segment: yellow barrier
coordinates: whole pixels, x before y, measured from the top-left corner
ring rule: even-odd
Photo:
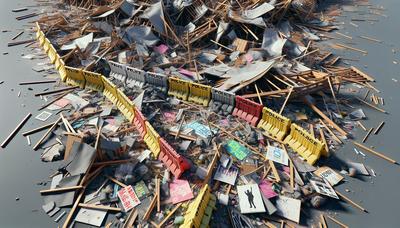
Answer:
[[[318,140],[305,130],[296,124],[292,124],[290,134],[285,138],[284,143],[289,145],[292,149],[305,159],[309,164],[313,165],[319,158],[324,152],[325,144]]]
[[[193,228],[208,227],[209,222],[211,218],[212,211],[215,206],[216,200],[215,196],[210,193],[210,189],[207,183],[200,191],[195,200],[190,203],[185,214],[184,219],[184,223],[179,228]]]
[[[117,106],[118,108],[121,112],[129,121],[130,122],[132,122],[134,118],[134,105],[133,103],[121,90],[117,89],[118,99]]]
[[[171,95],[180,99],[183,100],[187,101],[189,93],[189,82],[187,81],[176,78],[169,78],[169,84],[168,95]]]
[[[62,64],[64,63],[60,61],[61,59],[61,58],[58,54],[56,51],[56,59],[54,64],[55,66],[55,68],[58,72],[61,66],[61,64]]]
[[[102,75],[98,73],[82,70],[82,73],[84,77],[86,82],[85,84],[85,88],[88,89],[94,90],[99,92],[103,92],[104,86],[102,79]]]
[[[118,101],[117,89],[115,85],[105,77],[103,76],[102,75],[103,86],[104,84],[103,94],[116,105]]]
[[[67,78],[67,74],[64,61],[60,58],[57,59],[59,60],[55,62],[58,62],[59,65],[58,70],[59,73],[62,81],[65,82]]]
[[[39,38],[39,44],[41,47],[45,47],[44,46],[46,39],[46,38],[43,32],[41,31],[40,30],[41,36]]]
[[[159,134],[158,134],[148,121],[145,122],[146,128],[146,134],[143,139],[146,144],[149,148],[150,150],[153,154],[155,158],[157,158],[159,154],[160,150],[159,138],[160,138]]]
[[[55,46],[51,45],[50,46],[48,53],[48,57],[50,58],[50,62],[53,64],[55,64],[58,56],[57,52],[54,47]]]
[[[66,76],[66,83],[69,84],[73,86],[78,86],[83,89],[85,88],[85,79],[82,73],[82,70],[78,68],[68,67],[70,66],[65,66]]]
[[[188,101],[196,103],[204,106],[208,106],[209,102],[211,98],[211,87],[209,86],[196,83],[190,83],[189,86],[189,94]]]
[[[291,121],[286,117],[279,114],[268,108],[264,107],[262,110],[262,118],[259,123],[257,127],[264,130],[270,135],[278,139],[279,140],[283,140],[289,131],[291,123]]]
[[[41,35],[42,35],[40,26],[38,22],[36,22],[36,38],[38,41]]]
[[[46,37],[44,43],[43,48],[46,53],[46,55],[49,51],[51,46],[52,46],[50,42]]]

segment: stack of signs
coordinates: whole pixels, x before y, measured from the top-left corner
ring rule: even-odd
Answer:
[[[275,205],[277,209],[277,214],[281,216],[297,223],[299,223],[300,217],[301,201],[296,199],[290,198],[283,196],[279,196],[277,200]]]
[[[272,146],[268,146],[266,156],[268,159],[278,163],[282,164],[286,166],[288,166],[288,157],[287,153],[283,150],[277,147]]]
[[[245,159],[251,152],[245,147],[236,141],[234,140],[229,140],[224,146],[224,147],[228,153],[232,155],[241,161]]]
[[[328,196],[334,198],[339,199],[335,191],[329,183],[324,179],[324,182],[316,180],[310,180],[310,182],[317,193]]]
[[[240,210],[242,214],[251,213],[259,213],[266,212],[261,194],[259,188],[257,184],[247,184],[249,185],[245,185],[237,186],[237,191],[239,198],[239,202]]]
[[[130,184],[129,186],[125,187],[118,191],[117,196],[118,194],[118,197],[121,201],[125,212],[127,212],[139,204],[140,204],[140,201],[133,189],[133,188]]]
[[[214,179],[231,185],[235,185],[235,182],[239,171],[238,168],[235,167],[225,168],[221,165],[219,165],[214,177]]]
[[[175,204],[189,200],[193,198],[194,196],[191,189],[188,181],[184,180],[175,179],[174,181],[169,184],[170,192],[170,197],[173,204]]]
[[[332,169],[328,167],[324,166],[316,170],[314,173],[315,174],[320,177],[328,181],[330,185],[334,186],[334,185],[338,184],[342,179],[343,181],[343,177]]]

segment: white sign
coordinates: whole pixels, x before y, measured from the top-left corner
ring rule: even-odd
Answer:
[[[250,185],[245,185],[237,186],[237,190],[239,198],[239,204],[241,213],[245,214],[246,213],[259,213],[266,212],[262,198],[259,188],[257,184],[248,184]]]
[[[231,185],[235,185],[235,182],[238,174],[238,170],[236,167],[232,167],[228,169],[223,167],[222,165],[219,165],[214,177],[214,179],[222,182],[227,183]]]
[[[334,189],[330,186],[328,182],[324,179],[325,182],[322,182],[314,180],[310,180],[310,182],[314,188],[317,192],[317,193],[328,196],[334,198],[339,199],[339,198],[336,193]]]
[[[276,201],[277,214],[281,216],[297,223],[299,222],[300,218],[301,201],[299,200],[283,196],[279,196],[277,200]]]
[[[118,194],[117,194],[122,203],[125,212],[127,212],[139,204],[140,204],[140,201],[133,189],[134,188],[130,185],[118,191]]]
[[[266,156],[268,159],[284,165],[287,166],[288,166],[288,157],[287,153],[283,150],[277,147],[272,146],[268,146]]]
[[[314,172],[317,176],[319,176],[324,179],[328,181],[330,185],[334,186],[335,185],[339,183],[343,178],[343,177],[332,169],[328,167],[324,166],[325,167],[321,167]]]

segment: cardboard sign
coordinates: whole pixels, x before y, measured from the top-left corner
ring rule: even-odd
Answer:
[[[170,197],[172,201],[173,204],[175,204],[192,199],[194,196],[191,189],[188,181],[184,180],[175,179],[174,181],[169,184],[170,190]]]
[[[125,212],[127,212],[139,204],[140,204],[140,201],[133,189],[134,188],[130,185],[118,191],[118,197],[121,201]]]
[[[189,128],[194,130],[195,134],[203,138],[208,138],[212,136],[212,135],[211,131],[209,127],[196,121],[190,123],[185,126],[185,129]],[[212,129],[213,133],[215,134],[217,132],[216,129]]]
[[[279,197],[276,201],[275,205],[277,209],[277,214],[281,216],[297,223],[299,222],[300,218],[301,201],[299,200],[283,196],[279,196]]]
[[[250,185],[245,185],[237,186],[237,191],[239,198],[239,203],[240,209],[242,214],[249,213],[259,213],[266,212],[262,198],[259,188],[257,184],[248,184]]]
[[[336,193],[334,189],[330,186],[328,182],[324,179],[324,182],[319,181],[315,180],[310,180],[310,182],[317,193],[328,196],[334,198],[339,199],[339,198]]]
[[[330,185],[334,186],[335,185],[340,182],[343,178],[343,177],[332,169],[328,167],[324,166],[325,167],[321,167],[313,173],[328,181]]]
[[[227,151],[227,152],[235,157],[239,160],[241,161],[245,159],[251,152],[245,147],[238,142],[234,140],[229,140],[224,146],[224,147]]]
[[[239,171],[238,170],[236,167],[232,167],[228,169],[223,167],[222,165],[219,165],[214,177],[214,179],[231,185],[234,185]]]
[[[268,159],[284,165],[287,166],[288,166],[288,157],[287,153],[283,150],[277,147],[272,146],[268,146],[266,156]]]
[[[271,182],[267,180],[263,180],[259,185],[259,187],[263,195],[268,199],[272,198],[278,195],[275,191],[274,192],[272,188],[272,184]]]

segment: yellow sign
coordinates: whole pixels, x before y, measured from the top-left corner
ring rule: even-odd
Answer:
[[[160,136],[159,135],[151,125],[150,123],[146,121],[145,123],[147,132],[143,139],[146,144],[149,148],[150,150],[153,154],[155,158],[157,158],[159,154],[160,150],[160,146],[159,141]]]
[[[208,106],[208,104],[211,98],[211,87],[209,86],[196,83],[190,83],[189,86],[189,94],[188,101],[196,103],[204,106]]]
[[[107,98],[113,102],[113,104],[117,104],[118,100],[117,89],[115,85],[105,77],[103,76],[101,77],[103,82],[104,88],[103,93]]]
[[[65,66],[66,76],[66,83],[69,84],[73,86],[78,86],[83,89],[85,88],[85,79],[82,73],[82,70],[78,68],[68,67],[70,66]]]
[[[103,92],[104,86],[102,79],[102,75],[98,73],[82,70],[82,72],[86,82],[85,87],[87,89],[89,89],[94,90],[99,92]]]
[[[169,86],[168,95],[170,95],[182,100],[186,100],[185,101],[188,99],[189,91],[189,84],[187,81],[176,78],[169,78]]]
[[[257,127],[264,130],[270,135],[278,139],[279,140],[283,140],[289,131],[291,123],[291,122],[288,118],[281,115],[268,108],[264,107],[262,111],[262,118],[259,123]]]
[[[319,158],[323,152],[325,148],[325,144],[318,140],[305,130],[296,124],[292,124],[290,134],[285,138],[284,143],[288,145],[296,152],[306,160],[309,164],[313,165]]]

